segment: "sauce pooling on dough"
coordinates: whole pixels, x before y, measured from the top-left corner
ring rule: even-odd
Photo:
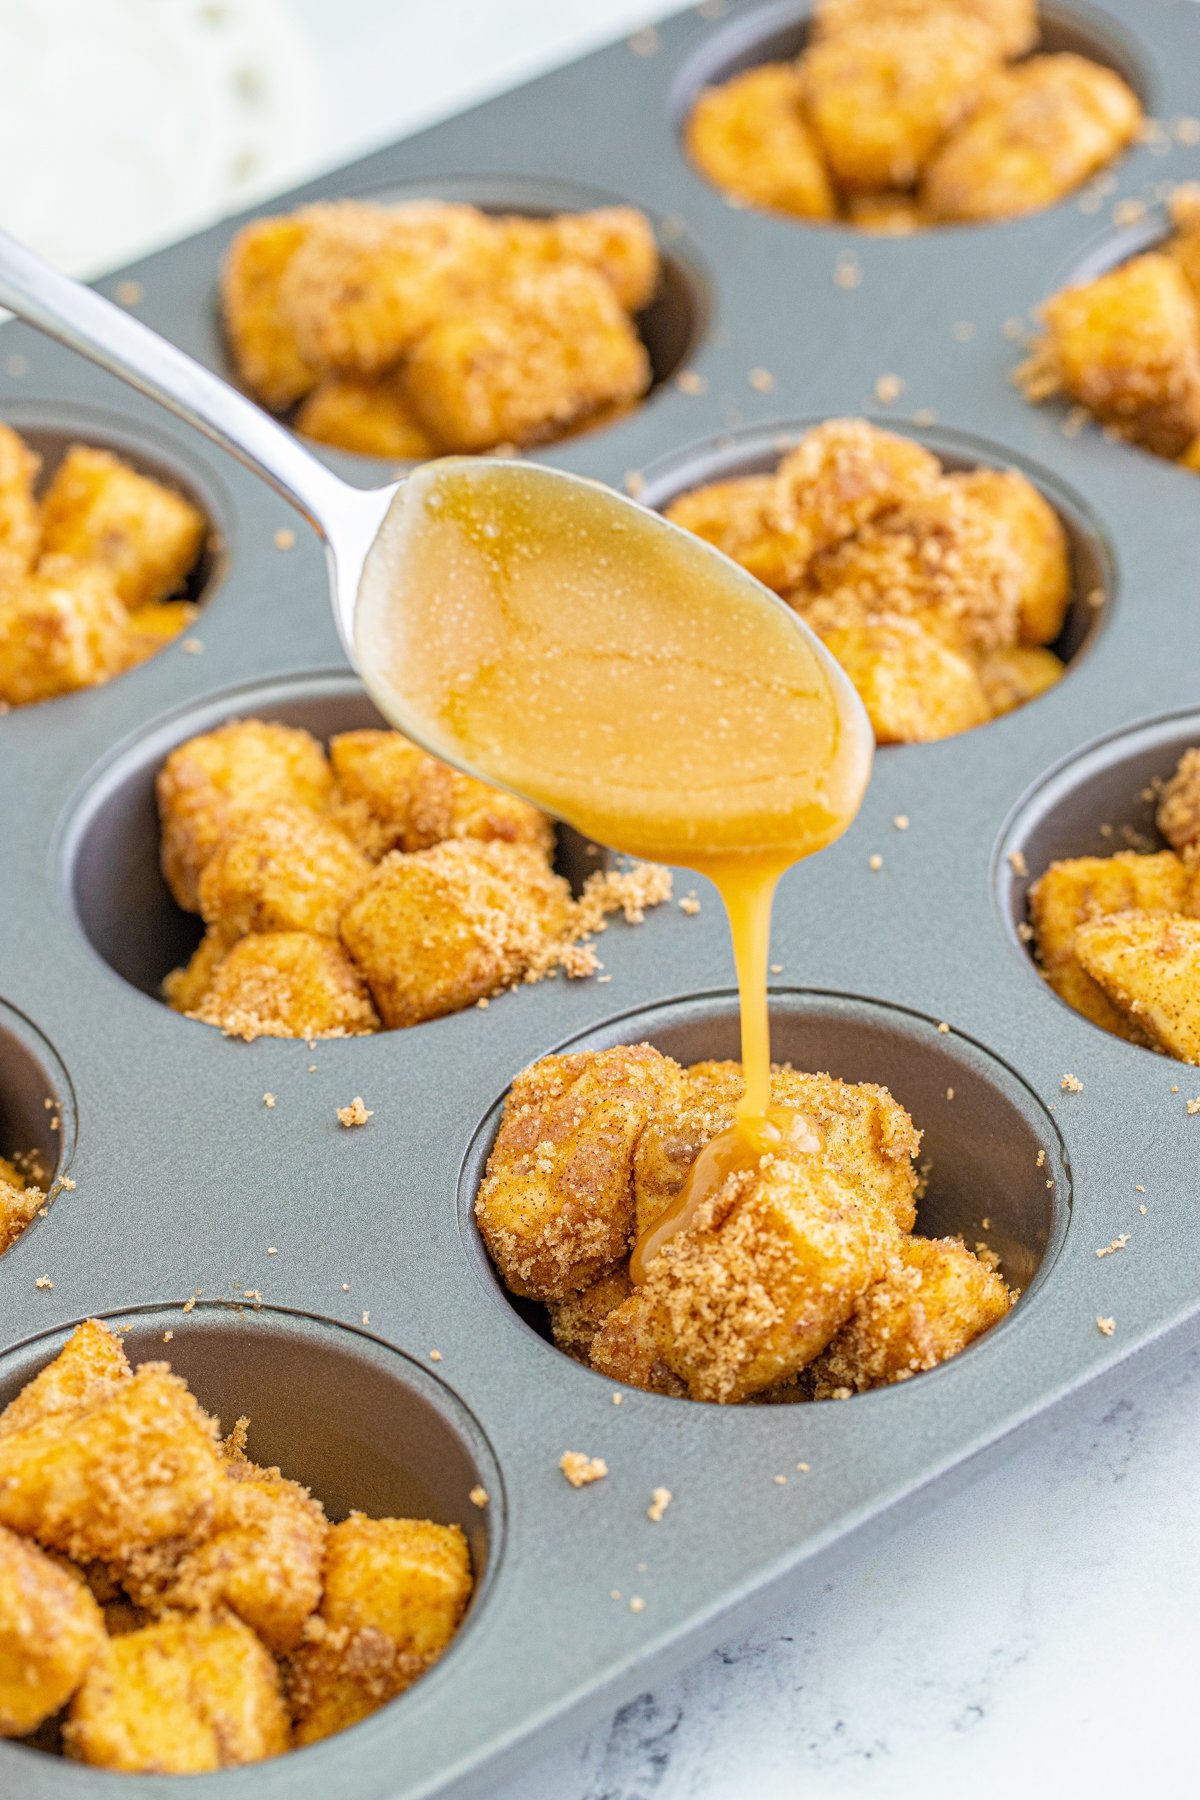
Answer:
[[[702,541],[608,490],[533,465],[451,458],[423,466],[401,487],[366,564],[355,618],[356,651],[365,682],[385,713],[434,753],[510,789],[614,850],[689,867],[713,880],[729,912],[738,972],[745,1092],[736,1126],[706,1149],[679,1200],[655,1228],[654,1252],[689,1218],[718,1172],[751,1164],[772,1143],[804,1131],[769,1111],[768,942],[772,893],[783,871],[841,836],[858,811],[868,780],[874,741],[862,704],[835,660],[783,602]],[[634,1272],[645,1265],[649,1245],[638,1244]]]

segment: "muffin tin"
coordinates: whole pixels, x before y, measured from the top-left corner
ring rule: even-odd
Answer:
[[[167,1354],[225,1420],[251,1415],[250,1450],[311,1484],[332,1509],[419,1510],[468,1527],[480,1580],[470,1615],[444,1661],[402,1699],[346,1734],[278,1761],[190,1782],[195,1794],[379,1799],[487,1792],[522,1761],[735,1631],[755,1610],[831,1572],[840,1544],[1003,1455],[1018,1428],[1049,1421],[1074,1392],[1183,1344],[1200,1316],[1200,1234],[1195,1230],[1200,1073],[1102,1034],[1048,992],[1019,937],[1026,867],[1112,842],[1098,828],[1151,825],[1141,790],[1200,734],[1196,476],[1029,407],[1010,383],[1016,319],[1071,273],[1127,254],[1129,229],[1102,229],[1115,202],[1200,174],[1200,149],[1144,144],[1121,161],[1100,213],[1077,198],[1022,221],[886,240],[732,208],[691,169],[678,148],[678,123],[700,82],[801,43],[804,6],[706,4],[285,197],[435,194],[535,212],[620,196],[657,217],[670,273],[651,325],[660,383],[635,414],[537,453],[543,460],[636,489],[654,505],[714,474],[759,467],[810,420],[867,411],[956,461],[1022,466],[1064,511],[1077,559],[1067,678],[1043,699],[957,740],[881,751],[862,816],[844,840],[786,878],[776,907],[772,981],[775,1055],[891,1087],[924,1129],[929,1181],[918,1229],[992,1241],[1024,1297],[1008,1319],[959,1358],[916,1380],[837,1405],[717,1409],[624,1390],[556,1353],[498,1287],[474,1228],[470,1203],[509,1080],[547,1050],[646,1039],[685,1059],[737,1053],[727,926],[712,891],[680,871],[676,894],[701,893],[698,916],[668,906],[599,939],[605,980],[545,982],[459,1016],[362,1040],[241,1044],[168,1011],[153,991],[199,930],[171,906],[158,871],[152,775],[173,743],[234,715],[282,718],[327,735],[376,716],[340,654],[318,541],[264,486],[146,402],[16,323],[0,329],[0,414],[47,451],[73,438],[99,440],[187,486],[214,524],[193,653],[178,644],[109,686],[0,717],[0,1149],[33,1148],[69,1182],[0,1263],[0,1401],[55,1352],[71,1322],[94,1312],[127,1323],[136,1358]],[[1048,40],[1113,60],[1164,121],[1194,107],[1200,10],[1183,0],[1045,7]],[[213,367],[226,368],[214,307],[217,270],[233,221],[105,279],[100,286]],[[125,1793],[124,1780],[0,1744],[0,1785],[33,1800]],[[605,1458],[607,1479],[574,1492],[556,1466],[567,1449]],[[329,452],[329,465],[364,486],[392,473],[372,460]],[[341,1129],[335,1110],[360,1093],[374,1114],[364,1129]],[[660,1523],[645,1516],[658,1485],[674,1496]],[[889,408],[874,397],[882,375],[905,383]],[[138,1793],[175,1793],[172,1780],[146,1777]]]

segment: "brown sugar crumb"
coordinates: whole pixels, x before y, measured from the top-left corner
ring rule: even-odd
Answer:
[[[660,1522],[672,1500],[673,1496],[671,1490],[662,1486],[658,1486],[653,1489],[651,1503],[647,1511],[647,1518],[652,1522]]]
[[[434,1348],[429,1351],[430,1360],[433,1362],[442,1362],[443,1356],[439,1349]]]
[[[1060,1085],[1063,1091],[1074,1093],[1083,1092],[1083,1082],[1073,1074],[1068,1072],[1063,1075]]]
[[[905,388],[904,380],[894,373],[885,373],[876,380],[874,387],[875,396],[881,404],[888,405],[898,400]]]
[[[684,370],[675,376],[675,384],[678,390],[686,395],[696,397],[703,395],[707,391],[708,383],[704,376],[693,370]]]
[[[804,1460],[796,1463],[796,1472],[806,1473],[810,1472],[810,1464]]]
[[[1195,1115],[1200,1114],[1200,1097],[1186,1101],[1186,1110],[1189,1115]]]
[[[1145,203],[1134,198],[1125,198],[1114,206],[1112,214],[1113,223],[1119,227],[1128,226],[1138,223],[1145,216],[1146,208]]]
[[[779,1486],[782,1486],[787,1484],[788,1477],[784,1474],[776,1474],[773,1478],[774,1483]]]
[[[620,1406],[623,1402],[624,1396],[619,1392],[614,1392],[611,1396],[611,1403],[615,1406]]]
[[[581,936],[601,930],[608,915],[621,911],[626,923],[633,925],[643,923],[646,910],[670,899],[673,885],[671,872],[664,864],[636,863],[627,870],[599,870],[587,878],[575,914],[575,931]]]
[[[1014,849],[1008,853],[1008,861],[1013,871],[1018,877],[1023,878],[1027,876],[1029,872],[1027,862],[1023,852],[1019,849]]]
[[[59,1186],[66,1191],[75,1191],[77,1183],[69,1177],[64,1176],[59,1179]]]
[[[1097,1315],[1096,1320],[1097,1327],[1102,1334],[1106,1336],[1113,1336],[1116,1326],[1115,1318],[1110,1316],[1108,1317]]]
[[[268,1109],[274,1109],[276,1105],[276,1098],[274,1094],[270,1092],[265,1092],[262,1097],[264,1107]]]
[[[899,831],[905,831],[909,829],[910,824],[910,820],[908,816],[903,814],[896,814],[893,819],[894,828]]]
[[[1144,1217],[1147,1213],[1147,1208],[1144,1203],[1139,1206],[1139,1213]]]
[[[775,385],[775,378],[769,370],[761,367],[756,367],[749,370],[748,379],[749,385],[757,391],[765,393],[772,391]]]
[[[1040,1168],[1045,1166],[1046,1158],[1046,1150],[1043,1148],[1038,1150],[1036,1161],[1036,1166]]]
[[[955,1094],[955,1090],[952,1086],[948,1086],[946,1090],[946,1097],[947,1101],[953,1101]]]
[[[181,649],[188,654],[194,655],[204,653],[204,643],[191,635],[181,640]]]
[[[364,1309],[361,1314],[361,1323],[365,1326],[369,1325],[370,1321],[370,1314],[368,1309]]]
[[[638,499],[645,490],[645,479],[640,470],[630,470],[625,473],[623,480],[625,489],[631,498]]]
[[[937,1030],[939,1034],[948,1034],[951,1028],[948,1022],[943,1021],[938,1023]]]
[[[869,857],[868,866],[872,872],[879,872],[883,866],[883,859],[880,854],[874,853]]]
[[[296,544],[296,534],[291,528],[283,527],[275,531],[273,540],[275,547],[281,551],[291,550]]]
[[[581,1488],[605,1477],[608,1472],[607,1463],[601,1458],[588,1457],[585,1453],[574,1451],[566,1451],[560,1459],[559,1468],[570,1485],[575,1488]]]
[[[114,290],[114,297],[118,304],[127,307],[133,307],[139,304],[144,297],[144,289],[141,283],[131,279],[119,281]]]
[[[1146,1190],[1144,1184],[1135,1184],[1135,1191],[1143,1194]]]
[[[780,963],[773,963],[769,965],[769,973],[772,975],[780,975],[783,971],[784,965]]]
[[[349,1105],[337,1109],[337,1117],[340,1124],[345,1128],[364,1126],[373,1114],[373,1109],[367,1109],[361,1096],[355,1096]]]
[[[1114,1238],[1108,1245],[1097,1249],[1095,1255],[1099,1259],[1109,1256],[1125,1248],[1130,1240],[1130,1234],[1126,1233]]]
[[[1019,940],[1024,943],[1029,943],[1033,941],[1035,934],[1033,927],[1026,921],[1022,921],[1018,923],[1016,930]]]
[[[48,1275],[42,1275],[36,1279],[35,1286],[38,1290],[49,1291],[53,1289],[54,1283]]]
[[[679,910],[688,916],[697,916],[701,910],[701,902],[694,892],[682,897],[678,902]]]
[[[250,1288],[242,1289],[242,1297],[252,1302],[257,1310],[263,1305],[263,1296],[260,1290]]]
[[[278,1254],[277,1247],[269,1246],[266,1252],[267,1256],[274,1256]]]
[[[490,1497],[486,1489],[481,1484],[477,1484],[470,1490],[468,1498],[473,1505],[480,1509],[486,1508],[490,1502]]]
[[[165,1343],[172,1341],[174,1334],[173,1330],[169,1329],[162,1334],[162,1341]]]
[[[194,1295],[184,1302],[182,1306],[183,1313],[188,1314],[193,1310],[196,1304],[196,1299]]]
[[[836,286],[850,291],[860,285],[863,277],[863,272],[856,259],[851,256],[844,256],[839,258],[834,270],[833,279]]]
[[[631,1613],[640,1614],[645,1608],[646,1603],[644,1598],[636,1595],[630,1598],[629,1606]]]

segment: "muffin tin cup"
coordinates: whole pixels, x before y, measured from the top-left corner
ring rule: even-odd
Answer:
[[[156,867],[152,783],[156,764],[181,738],[241,714],[285,717],[326,734],[375,719],[340,655],[319,542],[268,489],[140,398],[15,323],[0,328],[0,418],[117,447],[196,493],[221,538],[192,653],[176,645],[108,687],[0,717],[0,1121],[36,1146],[41,1087],[60,1099],[67,1187],[0,1263],[0,1385],[22,1379],[89,1313],[133,1321],[137,1344],[162,1338],[205,1402],[289,1427],[296,1391],[371,1438],[363,1455],[406,1466],[467,1526],[493,1532],[485,1590],[446,1660],[392,1707],[338,1739],[268,1765],[193,1781],[197,1793],[388,1800],[488,1792],[528,1754],[659,1679],[775,1599],[829,1577],[841,1545],[981,1467],[1088,1384],[1116,1381],[1194,1335],[1200,1314],[1200,1240],[1194,1218],[1200,1073],[1106,1037],[1050,994],[1015,933],[1023,897],[1010,861],[1092,849],[1099,823],[1138,820],[1136,790],[1199,733],[1194,476],[1027,404],[1011,382],[1019,323],[1066,272],[1130,243],[1111,208],[1200,173],[1200,147],[1138,145],[1121,161],[1100,213],[1086,195],[1025,219],[886,240],[730,207],[681,155],[677,128],[687,92],[772,31],[802,34],[803,6],[731,6],[716,20],[693,10],[284,197],[266,212],[344,194],[439,194],[519,211],[573,204],[581,190],[645,207],[687,286],[686,363],[627,417],[536,451],[536,459],[639,490],[649,503],[759,457],[799,422],[866,412],[952,460],[1018,465],[1042,485],[1072,529],[1080,589],[1105,588],[1099,618],[1078,614],[1069,676],[1035,704],[957,739],[881,753],[860,818],[845,839],[783,880],[771,953],[775,1055],[891,1086],[925,1128],[934,1166],[921,1226],[935,1232],[1006,1220],[1001,1251],[1024,1296],[1004,1324],[951,1363],[895,1388],[818,1406],[714,1408],[614,1388],[546,1343],[500,1291],[476,1235],[470,1203],[505,1091],[518,1070],[550,1050],[647,1038],[686,1058],[735,1052],[728,927],[711,888],[680,870],[675,894],[698,894],[698,914],[668,905],[598,938],[605,981],[548,980],[453,1017],[360,1040],[240,1043],[168,1011],[152,990],[198,929],[167,907]],[[1193,112],[1200,10],[1165,0],[1047,8],[1053,34],[1075,29],[1127,70],[1162,119]],[[228,221],[99,284],[215,369],[226,367],[213,300],[220,257],[240,221]],[[37,1800],[130,1792],[128,1781],[0,1744],[0,1781]],[[294,1469],[332,1505],[384,1503],[381,1488],[296,1457]],[[458,1457],[483,1470],[496,1512],[474,1520],[443,1477]],[[605,1457],[610,1475],[578,1493],[558,1473],[564,1450]],[[364,486],[388,479],[391,464],[331,452],[327,461]],[[344,1131],[335,1114],[357,1094],[373,1112],[366,1127]],[[403,1419],[419,1398],[446,1431],[411,1434]],[[645,1517],[656,1485],[675,1496],[661,1523]],[[261,1405],[234,1395],[241,1373],[260,1381]],[[174,1795],[177,1782],[149,1776],[138,1793]],[[875,391],[885,373],[903,384],[890,406]],[[1121,1254],[1095,1252],[1129,1231]]]

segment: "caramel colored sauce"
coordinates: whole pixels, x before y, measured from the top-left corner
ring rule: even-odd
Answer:
[[[701,1205],[733,1174],[756,1169],[763,1154],[785,1148],[792,1152],[817,1153],[822,1147],[822,1138],[811,1122],[793,1108],[769,1108],[760,1116],[740,1116],[736,1124],[716,1136],[702,1149],[690,1169],[681,1190],[652,1225],[640,1234],[633,1248],[629,1273],[635,1284],[642,1282],[650,1263],[667,1242],[694,1217]]]
[[[784,870],[839,838],[857,813],[870,773],[873,738],[862,704],[839,665],[785,604],[701,540],[607,490],[535,465],[482,459],[448,459],[423,465],[402,486],[366,563],[355,618],[356,653],[363,678],[383,712],[427,749],[535,803],[613,850],[691,868],[713,880],[729,913],[738,973],[746,1086],[732,1145],[709,1146],[696,1169],[762,1153],[762,1134],[793,1129],[769,1113],[768,939],[773,892]],[[677,1225],[689,1216],[709,1175],[696,1173],[670,1211]]]

